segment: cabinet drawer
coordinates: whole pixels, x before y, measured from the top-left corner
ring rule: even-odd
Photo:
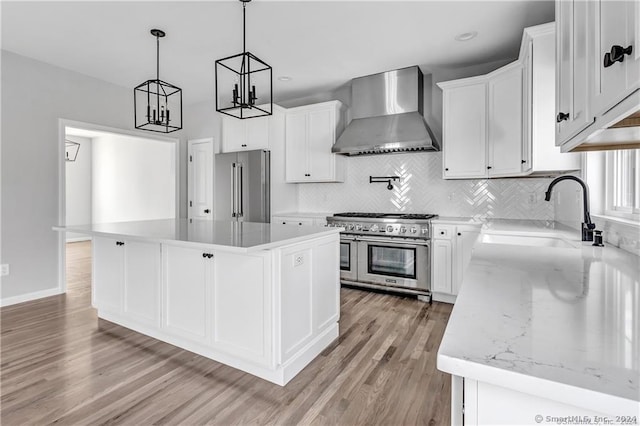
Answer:
[[[445,225],[433,225],[433,239],[437,240],[438,239],[443,239],[450,240],[455,230],[455,226]]]

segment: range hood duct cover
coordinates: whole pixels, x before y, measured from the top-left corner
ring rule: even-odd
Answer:
[[[417,66],[406,68],[354,79],[352,83],[352,96],[353,102],[352,111],[353,119],[339,138],[331,151],[345,155],[358,155],[414,151],[439,151],[439,145],[423,117],[424,96],[423,91],[423,74]]]

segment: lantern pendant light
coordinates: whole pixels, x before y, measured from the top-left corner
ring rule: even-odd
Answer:
[[[232,56],[217,60],[215,64],[216,111],[236,118],[243,119],[272,115],[272,68],[265,62],[246,50],[246,5],[252,0],[239,0],[243,7],[243,52]]]
[[[153,29],[149,32],[156,38],[157,51],[156,72],[156,79],[146,81],[134,88],[134,114],[135,128],[150,131],[164,133],[170,133],[182,129],[182,90],[178,87],[159,79],[159,40],[166,35],[164,31],[157,29]]]

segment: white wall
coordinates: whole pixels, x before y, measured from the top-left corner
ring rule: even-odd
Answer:
[[[90,138],[67,135],[67,139],[81,144],[75,161],[69,161],[65,163],[66,175],[66,225],[72,225],[89,224],[92,220],[92,212],[91,208],[92,202],[91,194],[92,176],[92,147]],[[67,241],[77,241],[89,239],[86,235],[71,233],[66,234]]]
[[[108,134],[93,139],[92,222],[97,223],[175,218],[175,147],[173,143],[125,136]]]
[[[115,85],[6,51],[2,49],[1,66],[1,141],[1,256],[0,263],[9,263],[11,274],[3,278],[0,288],[1,304],[7,304],[58,293],[59,260],[58,235],[51,228],[63,220],[58,215],[59,118],[68,119],[133,131],[133,110],[132,89]],[[181,201],[186,214],[186,190]],[[179,131],[170,136],[181,137]]]

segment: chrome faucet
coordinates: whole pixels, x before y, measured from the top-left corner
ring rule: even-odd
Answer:
[[[551,193],[554,186],[559,182],[565,180],[573,180],[577,182],[582,186],[583,192],[583,206],[584,220],[582,224],[582,241],[593,241],[593,235],[596,225],[592,223],[589,211],[589,203],[588,188],[584,181],[577,177],[570,175],[566,175],[555,178],[550,184],[545,194],[545,201],[551,201]]]

